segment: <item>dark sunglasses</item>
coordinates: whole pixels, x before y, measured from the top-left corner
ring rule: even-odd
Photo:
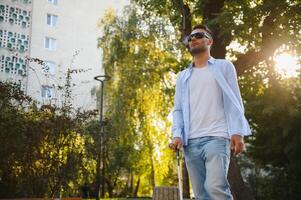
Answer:
[[[206,37],[206,38],[210,39],[210,37],[204,32],[198,32],[193,34],[192,34],[187,37],[188,42],[191,42],[192,40],[192,38],[201,39]]]

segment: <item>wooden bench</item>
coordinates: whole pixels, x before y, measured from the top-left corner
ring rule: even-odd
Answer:
[[[163,186],[159,186],[161,187],[155,187],[153,193],[153,200],[179,200],[179,192],[178,187],[173,186],[169,187]]]

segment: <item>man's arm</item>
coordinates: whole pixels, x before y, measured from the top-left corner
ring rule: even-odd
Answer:
[[[182,91],[181,90],[181,80],[180,78],[181,74],[179,74],[177,78],[176,85],[174,100],[173,118],[172,131],[172,141],[170,145],[171,148],[175,150],[181,148],[182,144],[182,140],[183,136],[182,137],[184,124],[183,120],[183,116],[181,100]]]
[[[240,104],[243,111],[244,111],[244,107],[242,101],[241,95],[238,83],[237,75],[236,70],[234,66],[231,62],[228,62],[227,70],[227,74],[226,79],[228,83],[238,100]],[[240,154],[243,150],[244,148],[244,144],[243,133],[232,133],[231,136],[231,150],[232,150],[234,155],[236,155]]]
[[[237,99],[239,102],[243,111],[244,111],[244,107],[242,101],[242,99],[238,83],[237,74],[235,67],[232,62],[228,61],[227,64],[227,70],[226,79],[229,85],[237,98]]]

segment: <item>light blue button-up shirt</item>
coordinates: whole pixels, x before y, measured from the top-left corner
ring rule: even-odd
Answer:
[[[231,62],[224,59],[216,59],[211,56],[208,62],[208,67],[213,76],[221,88],[223,93],[223,101],[225,116],[227,123],[228,133],[230,137],[234,134],[238,134],[244,136],[251,135],[251,131],[248,122],[245,117],[244,113],[244,109],[240,92],[238,84],[236,71],[234,66]],[[188,80],[192,73],[192,62],[188,67],[188,68],[180,72],[177,78],[175,96],[174,101],[173,120],[172,131],[173,137],[180,137],[184,141],[184,145],[188,145],[188,136],[190,128],[189,126],[190,122],[189,99],[189,95]]]

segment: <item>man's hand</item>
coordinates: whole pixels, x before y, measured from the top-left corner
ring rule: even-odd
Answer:
[[[244,141],[242,136],[240,135],[235,134],[231,136],[231,151],[232,151],[234,155],[238,155],[239,154],[243,151],[244,147]]]
[[[175,151],[178,149],[180,149],[182,146],[182,139],[179,137],[175,137],[174,139],[173,137],[171,144],[170,142],[169,147]]]

